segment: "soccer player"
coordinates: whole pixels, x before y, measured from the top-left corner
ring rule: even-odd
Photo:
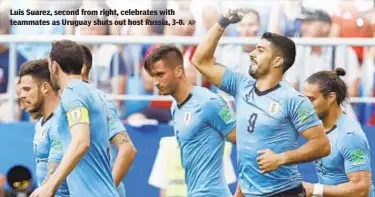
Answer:
[[[315,160],[328,155],[330,151],[330,145],[321,123],[308,99],[294,90],[291,86],[282,81],[283,74],[292,66],[295,59],[295,45],[292,40],[284,36],[268,32],[264,33],[260,41],[249,55],[251,62],[249,66],[249,74],[234,72],[230,69],[214,62],[214,51],[225,28],[229,24],[238,22],[245,13],[246,9],[234,9],[224,13],[210,30],[205,38],[198,46],[193,58],[193,63],[200,72],[212,83],[235,98],[237,129],[238,135],[237,139],[239,183],[236,196],[303,196],[304,192],[301,177],[295,164]],[[296,141],[300,134],[307,139],[307,143],[299,148],[296,147]]]
[[[84,56],[82,47],[75,42],[67,40],[53,42],[49,58],[49,67],[52,83],[55,89],[60,89],[61,93],[59,106],[56,110],[56,126],[63,145],[64,155],[59,165],[47,182],[33,192],[32,197],[38,196],[52,196],[56,189],[66,177],[71,196],[110,197],[117,197],[118,195],[112,176],[109,161],[108,151],[109,143],[109,134],[108,111],[104,100],[96,89],[92,88],[86,83],[82,81],[81,73],[84,61]]]
[[[343,111],[341,106],[348,96],[347,87],[346,83],[339,77],[345,75],[345,70],[341,69],[336,69],[336,71],[321,71],[309,76],[303,87],[303,92],[311,101],[317,114],[322,121],[325,130],[332,146],[332,153],[328,156],[314,161],[317,171],[319,183],[315,184],[308,183],[304,183],[307,192],[307,196],[315,196],[320,197],[324,196],[335,197],[374,197],[374,192],[371,177],[370,149],[368,141],[358,122],[352,119]]]
[[[231,109],[221,97],[202,87],[194,86],[188,82],[184,70],[182,53],[175,47],[170,45],[166,45],[155,49],[151,54],[147,56],[144,64],[144,68],[154,80],[154,85],[158,88],[160,95],[170,95],[174,98],[172,104],[171,109],[174,125],[174,131],[181,150],[181,163],[185,170],[185,178],[188,196],[200,197],[228,197],[232,196],[229,190],[224,174],[223,161],[224,147],[225,139],[228,138],[231,142],[235,142],[235,120],[233,111]]]
[[[117,111],[114,104],[108,100],[106,100],[106,104],[110,114],[109,127],[110,127],[109,136],[109,140],[111,144],[110,154],[110,158],[112,170],[112,175],[120,197],[125,197],[126,195],[125,188],[122,181],[132,164],[136,154],[136,150],[124,126],[119,118]],[[81,74],[83,81],[88,83],[89,79],[89,74],[92,67],[92,55],[88,47],[84,45],[81,45],[84,53],[84,63]],[[106,95],[102,92],[100,92],[105,99]]]
[[[53,120],[54,116],[53,112],[59,102],[59,98],[56,92],[52,88],[48,66],[48,61],[44,59],[30,61],[25,63],[21,66],[19,83],[17,85],[17,95],[22,108],[29,112],[31,117],[38,120],[35,126],[35,132],[33,144],[34,146],[34,152],[36,159],[36,173],[38,186],[41,186],[50,176],[56,169],[60,162],[63,155],[61,141],[56,130],[52,129]],[[69,196],[69,190],[66,181],[64,181],[57,191],[55,196]]]

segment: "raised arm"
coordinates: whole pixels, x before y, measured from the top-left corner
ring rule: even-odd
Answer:
[[[229,24],[238,22],[242,19],[243,15],[246,11],[245,9],[233,9],[228,11],[221,15],[217,23],[213,25],[207,34],[198,46],[192,59],[193,64],[201,74],[205,76],[210,82],[217,86],[220,86],[222,79],[224,74],[225,68],[215,63],[214,53],[220,39],[225,29]]]

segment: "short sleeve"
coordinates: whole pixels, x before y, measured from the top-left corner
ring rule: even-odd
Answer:
[[[60,138],[55,127],[52,126],[49,130],[49,136],[50,148],[48,158],[48,162],[52,162],[59,163],[61,160],[63,156],[63,152],[62,143]]]
[[[299,133],[301,133],[308,129],[321,124],[321,122],[314,110],[313,106],[309,100],[305,97],[301,95],[299,95],[289,99],[288,110],[291,121],[295,128]]]
[[[371,169],[370,156],[370,150],[367,141],[357,134],[358,133],[353,132],[349,132],[347,133],[346,133],[343,140],[341,140],[342,144],[340,146],[340,151],[344,158],[345,171],[347,174],[358,171],[369,170]]]
[[[89,105],[85,98],[82,96],[78,94],[74,93],[74,91],[68,87],[68,89],[64,91],[64,92],[61,98],[61,104],[63,111],[67,117],[69,127],[71,127],[77,124],[89,124],[90,122],[88,113],[89,111]]]
[[[109,113],[109,139],[110,141],[113,137],[121,132],[127,131],[126,130],[123,123],[122,123],[120,119],[117,111],[113,103],[108,101],[106,101],[106,103]]]
[[[221,132],[221,134],[225,136],[229,134],[235,127],[236,123],[235,115],[233,111],[226,101],[220,97],[218,98],[212,98],[207,102],[203,104],[204,106],[204,116],[207,120],[209,125],[210,125],[216,130]]]
[[[219,88],[220,89],[225,92],[233,96],[235,96],[241,83],[245,82],[247,79],[247,77],[237,72],[235,72],[228,68],[225,68],[225,71],[220,85]]]

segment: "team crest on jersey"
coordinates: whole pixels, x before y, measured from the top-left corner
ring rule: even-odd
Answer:
[[[190,122],[191,120],[191,112],[185,112],[185,114],[184,121],[186,127]]]
[[[47,133],[47,129],[43,128],[42,127],[42,131],[40,137],[40,141],[44,141],[46,137]]]
[[[274,115],[278,113],[280,109],[280,104],[277,102],[272,102],[269,107],[269,113],[272,115]]]

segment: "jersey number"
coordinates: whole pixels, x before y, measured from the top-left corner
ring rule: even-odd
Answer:
[[[248,122],[249,124],[247,129],[249,133],[253,133],[255,128],[255,124],[258,116],[256,113],[253,113],[249,118]]]

